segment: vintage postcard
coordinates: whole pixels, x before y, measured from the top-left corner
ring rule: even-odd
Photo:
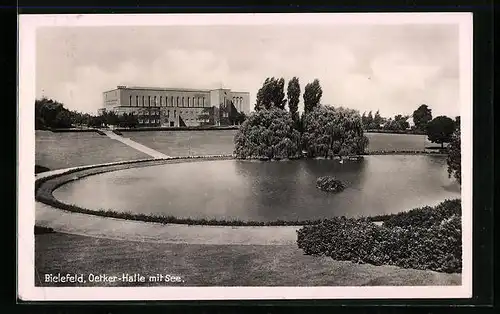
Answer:
[[[20,15],[19,20],[19,75],[18,296],[23,300],[185,300],[470,298],[472,290],[472,14],[464,13],[317,14],[208,14]]]

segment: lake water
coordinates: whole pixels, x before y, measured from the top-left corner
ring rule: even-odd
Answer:
[[[75,204],[92,209],[109,209],[139,213],[171,215],[178,217],[233,219],[261,221],[270,221],[278,219],[295,220],[324,218],[335,216],[365,216],[398,212],[425,205],[434,205],[444,200],[461,197],[459,185],[447,177],[445,158],[441,156],[409,155],[405,156],[368,156],[360,161],[349,161],[342,164],[334,160],[305,160],[270,162],[227,160],[194,162],[128,169],[92,176],[63,185],[54,192],[55,197],[63,202]],[[331,194],[318,190],[315,185],[316,179],[324,175],[333,175],[346,183],[348,188],[338,194]]]

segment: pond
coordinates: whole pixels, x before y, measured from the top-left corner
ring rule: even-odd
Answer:
[[[335,216],[346,216],[351,217],[395,213],[426,205],[434,205],[444,200],[460,197],[460,186],[447,176],[445,157],[425,155],[391,155],[387,156],[367,156],[361,161],[347,161],[342,164],[335,160],[306,160],[267,162],[259,161],[223,160],[169,164],[116,171],[88,177],[63,185],[54,191],[54,196],[61,201],[91,209],[110,209],[127,212],[151,214],[172,215],[176,217],[235,219],[248,221],[299,220],[325,218]],[[338,194],[324,192],[316,188],[316,178],[326,175],[332,175],[346,183],[346,189]]]

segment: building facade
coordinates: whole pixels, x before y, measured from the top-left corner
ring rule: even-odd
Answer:
[[[117,88],[103,93],[104,106],[99,112],[113,112],[120,116],[125,113],[137,115],[139,126],[154,126],[169,127],[211,125],[228,125],[229,116],[235,112],[248,114],[250,110],[249,92],[235,92],[227,89],[202,90],[170,88],[155,88],[137,87],[117,86]],[[216,114],[222,117],[211,117]]]

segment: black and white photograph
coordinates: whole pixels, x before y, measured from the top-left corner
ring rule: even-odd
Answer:
[[[21,15],[19,19],[19,141],[18,274],[19,296],[24,300],[222,300],[255,299],[470,298],[472,289],[472,15],[467,13],[332,13],[284,14],[191,14]]]

